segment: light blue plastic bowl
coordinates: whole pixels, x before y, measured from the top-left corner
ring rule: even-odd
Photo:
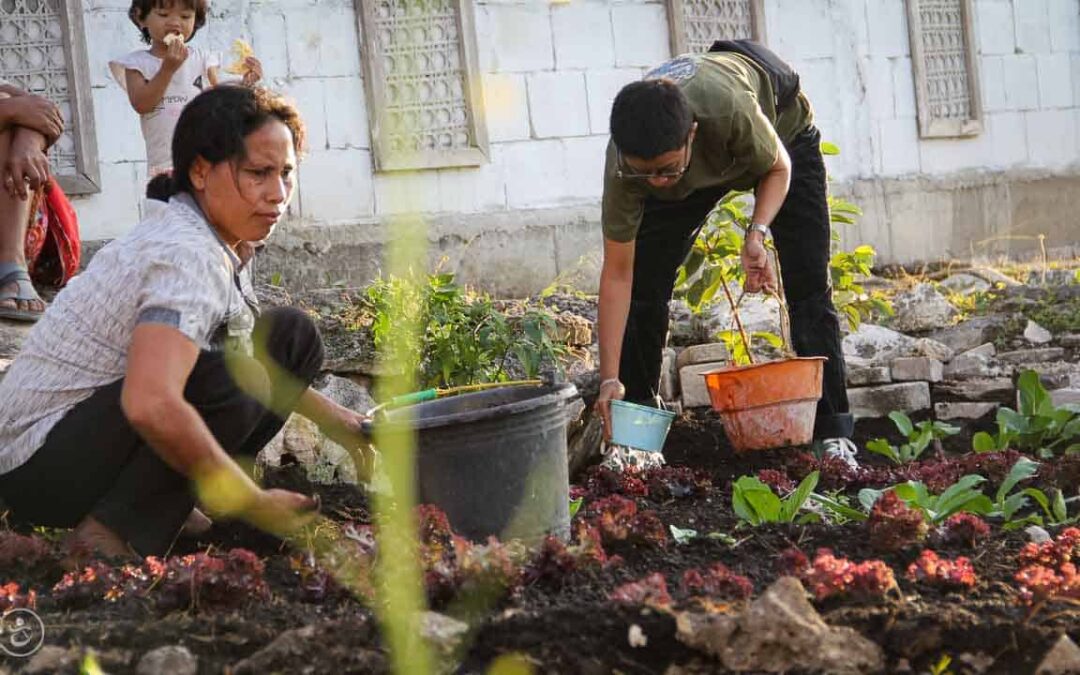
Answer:
[[[672,412],[614,399],[611,403],[612,429],[612,444],[630,447],[635,449],[652,452],[661,452],[672,422],[676,415]]]

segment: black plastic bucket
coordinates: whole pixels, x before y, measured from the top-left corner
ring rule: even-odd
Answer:
[[[445,511],[453,530],[477,542],[493,535],[503,539],[517,538],[534,541],[549,533],[565,539],[569,536],[568,481],[566,431],[569,405],[579,394],[572,383],[551,386],[507,387],[445,398],[387,412],[383,424],[396,431],[394,422],[410,416],[418,436],[417,455],[418,500],[436,505]]]

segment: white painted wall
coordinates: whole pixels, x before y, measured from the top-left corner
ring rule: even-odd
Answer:
[[[478,168],[373,175],[357,27],[352,0],[215,0],[209,27],[195,40],[202,45],[226,50],[234,37],[248,38],[263,61],[268,81],[297,100],[308,124],[311,150],[302,167],[290,225],[368,225],[400,212],[488,213],[562,206],[595,207],[600,196],[602,160],[610,102],[620,87],[670,55],[664,4],[649,0],[571,0],[567,2],[476,0],[477,38],[491,144],[491,162]],[[830,171],[839,179],[918,175],[941,176],[972,169],[1066,169],[1080,158],[1080,0],[976,0],[975,19],[987,129],[978,137],[961,140],[920,140],[918,134],[904,0],[765,0],[768,44],[799,67],[825,137],[839,144],[844,154],[830,160]],[[106,69],[109,58],[139,46],[137,30],[127,21],[125,0],[87,0],[86,19],[103,187],[101,194],[75,200],[86,239],[112,238],[132,228],[138,217],[145,174],[144,150],[135,114]]]

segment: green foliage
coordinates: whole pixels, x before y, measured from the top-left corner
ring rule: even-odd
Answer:
[[[994,435],[982,431],[973,435],[972,446],[976,452],[988,452],[1012,448],[1017,450],[1036,453],[1041,458],[1053,457],[1059,451],[1068,454],[1080,454],[1080,408],[1069,405],[1055,407],[1049,394],[1042,385],[1036,372],[1032,370],[1022,372],[1018,380],[1020,403],[1018,411],[1005,407],[999,408],[996,419],[997,431]],[[1073,439],[1079,440],[1070,444]]]
[[[943,422],[935,421],[924,421],[914,425],[908,416],[900,411],[894,411],[888,415],[899,431],[907,438],[908,442],[897,447],[889,444],[885,439],[880,438],[869,442],[866,447],[869,451],[886,456],[897,465],[912,462],[918,459],[932,441],[960,433],[960,428]]]
[[[456,283],[452,274],[437,273],[404,277],[378,277],[365,293],[366,311],[376,350],[386,363],[418,363],[418,383],[424,387],[445,387],[487,382],[497,382],[509,379],[508,360],[512,355],[520,363],[527,377],[536,377],[544,365],[556,363],[559,356],[565,353],[565,346],[553,341],[557,331],[554,315],[541,306],[527,305],[520,316],[508,316],[495,308],[489,295],[468,291]],[[396,308],[418,318],[420,330],[409,336],[404,346],[391,342],[391,308]],[[390,354],[395,348],[404,354]]]
[[[819,472],[814,471],[805,478],[790,495],[783,499],[774,493],[770,487],[755,477],[751,476],[742,476],[733,484],[732,507],[738,517],[745,523],[756,526],[766,523],[789,523],[796,522],[796,517],[805,503],[810,497],[819,480]]]
[[[719,332],[716,336],[725,346],[733,364],[738,365],[747,365],[751,363],[750,355],[738,331],[733,329]],[[777,350],[783,350],[783,339],[776,334],[764,331],[748,333],[748,341],[752,350],[756,340],[760,340]]]
[[[576,499],[569,500],[569,515],[572,520],[580,510],[584,502],[584,497],[580,497]]]
[[[920,510],[930,524],[939,524],[955,513],[966,512],[981,515],[989,515],[994,509],[993,502],[975,487],[987,480],[982,476],[970,474],[963,477],[939,495],[932,495],[921,481],[908,481],[883,490],[865,488],[859,492],[858,497],[861,504],[868,512],[884,491],[891,490],[909,506]]]
[[[1066,500],[1061,490],[1053,490],[1050,497],[1040,489],[1033,487],[1026,487],[1016,490],[1020,483],[1036,475],[1040,464],[1025,457],[1016,462],[1000,486],[995,496],[993,511],[986,515],[1004,518],[1003,530],[1018,529],[1030,524],[1041,525],[1047,524],[1056,526],[1070,524],[1080,520],[1080,515],[1069,517],[1067,502],[1077,499]],[[1030,497],[1042,510],[1042,514],[1031,513],[1023,517],[1017,517],[1019,512],[1028,505]]]
[[[810,495],[810,499],[824,508],[827,513],[828,521],[836,525],[841,525],[850,522],[861,522],[867,520],[867,514],[852,507],[850,498],[844,494],[841,488],[824,494],[814,493]]]
[[[687,259],[677,274],[675,296],[685,300],[693,311],[700,312],[703,307],[714,301],[724,278],[730,283],[741,285],[745,279],[739,257],[744,232],[750,223],[751,215],[747,211],[747,191],[733,191],[725,195],[708,217]],[[879,315],[892,316],[892,305],[881,291],[868,292],[858,281],[870,274],[876,253],[870,245],[857,246],[853,251],[839,250],[839,233],[834,229],[830,272],[835,306],[847,319],[853,330],[861,321]],[[830,221],[835,225],[853,225],[862,213],[858,206],[839,197],[829,196]],[[838,155],[840,149],[834,144],[823,141],[821,148],[824,155]]]

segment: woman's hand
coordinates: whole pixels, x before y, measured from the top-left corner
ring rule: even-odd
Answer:
[[[22,96],[12,97],[4,100],[2,106],[8,124],[27,128],[41,133],[49,140],[56,140],[64,132],[64,123],[62,115],[58,107],[46,98],[28,94]]]
[[[4,189],[14,198],[24,200],[47,183],[49,176],[49,162],[44,150],[46,139],[38,132],[28,128],[20,128],[15,130],[5,163],[0,169]]]
[[[298,530],[314,519],[319,505],[317,500],[310,496],[282,489],[266,489],[260,491],[254,501],[243,513],[244,519],[263,530],[279,535],[287,534]]]
[[[597,399],[594,405],[594,411],[600,416],[603,427],[603,437],[606,442],[610,442],[612,437],[611,414],[611,400],[622,400],[625,395],[625,387],[616,377],[602,381]]]

